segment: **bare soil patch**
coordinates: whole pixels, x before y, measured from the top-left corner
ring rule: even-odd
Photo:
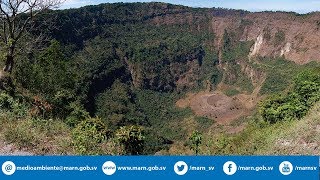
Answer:
[[[8,144],[4,142],[4,141],[0,139],[0,156],[16,155],[17,156],[28,156],[33,155],[33,153],[23,150],[19,149],[12,144]]]
[[[191,109],[195,112],[196,115],[203,116],[207,117],[216,121],[217,123],[222,124],[227,124],[231,122],[233,120],[238,118],[243,114],[244,110],[241,104],[241,103],[238,102],[236,98],[232,98],[225,95],[219,92],[213,92],[215,93],[210,93],[200,96],[196,96],[196,97],[190,104]]]
[[[203,116],[215,120],[219,124],[228,124],[234,120],[244,115],[246,111],[246,107],[241,103],[239,98],[235,97],[229,97],[218,91],[213,92],[202,92],[195,94],[188,94],[185,99],[180,99],[176,104],[178,107],[183,108],[190,107],[197,116]]]

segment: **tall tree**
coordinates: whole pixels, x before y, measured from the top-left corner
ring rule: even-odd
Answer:
[[[4,45],[3,49],[5,54],[5,62],[3,70],[4,72],[11,73],[14,65],[17,46],[18,46],[18,41],[28,32],[32,31],[35,27],[35,23],[34,18],[42,12],[49,9],[53,9],[57,7],[62,4],[63,0],[0,0],[0,42]]]

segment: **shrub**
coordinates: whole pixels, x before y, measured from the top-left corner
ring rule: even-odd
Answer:
[[[143,151],[144,147],[144,141],[145,139],[144,130],[142,127],[138,126],[124,126],[117,130],[115,135],[118,141],[124,148],[126,154],[131,155],[141,155]]]
[[[67,116],[66,107],[69,103],[73,101],[75,97],[74,93],[75,85],[75,73],[71,67],[70,62],[63,52],[63,49],[59,42],[55,40],[52,40],[49,47],[39,53],[36,53],[35,56],[27,60],[17,62],[17,68],[14,75],[15,81],[20,85],[31,93],[41,97],[42,101],[46,101],[48,104],[52,105],[52,109],[50,113],[61,118],[65,118]],[[37,111],[35,108],[35,112]]]
[[[27,104],[24,99],[16,99],[6,93],[2,92],[0,95],[0,109],[3,111],[8,111],[10,115],[15,117],[16,118],[21,118],[26,116],[29,108],[28,102]]]
[[[202,132],[206,130],[212,126],[215,122],[215,121],[206,117],[203,117],[197,116],[193,119],[197,122],[197,126],[198,130],[200,130]]]
[[[69,108],[71,112],[67,118],[65,119],[66,125],[67,123],[70,127],[74,127],[81,122],[86,119],[89,118],[89,114],[80,104],[76,103],[71,103]]]
[[[287,77],[280,73],[281,72],[272,72],[268,73],[267,77],[261,88],[260,92],[261,94],[276,93],[284,91],[290,84],[290,83]]]
[[[298,93],[299,96],[301,101],[304,102],[307,106],[311,106],[316,102],[320,100],[320,75],[319,71],[306,71],[299,73],[294,80],[294,92]]]
[[[295,78],[294,83],[294,87],[285,95],[277,95],[273,97],[267,99],[260,104],[260,114],[262,115],[263,119],[271,123],[276,123],[274,122],[285,120],[300,119],[306,115],[308,111],[314,104],[316,102],[320,100],[320,74],[317,72],[306,71],[301,73]]]
[[[306,114],[307,109],[303,104],[298,101],[296,101],[296,97],[293,93],[292,95],[284,96],[279,95],[272,98],[266,100],[262,103],[260,105],[260,113],[263,118],[267,121],[271,123],[275,123],[278,121],[287,120],[291,120],[300,118]]]
[[[42,116],[41,117],[43,118],[48,117],[52,115],[52,105],[48,103],[48,102],[44,100],[40,97],[38,96],[34,96],[33,98],[32,107],[30,111],[30,115],[34,117]]]
[[[75,96],[72,90],[64,89],[60,90],[58,90],[54,95],[54,96],[51,101],[55,108],[53,110],[53,114],[59,117],[60,117],[64,118],[68,116],[70,112],[70,108],[73,110],[74,106],[72,106],[76,103],[72,102],[75,100]],[[70,105],[71,107],[69,107]],[[73,103],[70,103],[71,102]]]
[[[6,109],[10,110],[12,109],[15,102],[13,97],[3,92],[0,95],[0,108],[2,109]]]
[[[127,85],[126,85],[118,80],[116,80],[112,86],[111,90],[107,90],[103,93],[97,98],[96,107],[97,105],[97,112],[96,114],[100,117],[102,117],[108,119],[108,124],[114,126],[116,126],[124,121],[125,121],[124,114],[128,113],[129,109],[128,104],[132,103],[131,102],[131,99],[130,90]],[[115,115],[119,115],[119,116],[123,115],[123,117],[119,118],[113,118],[111,117]]]
[[[195,154],[198,155],[199,151],[199,146],[201,145],[202,141],[202,135],[201,133],[197,131],[193,131],[190,137],[189,136],[190,145],[190,149],[193,150],[194,150]]]
[[[77,154],[88,155],[92,155],[101,154],[102,152],[101,143],[105,141],[110,135],[109,131],[108,131],[106,126],[102,121],[101,119],[97,118],[88,118],[77,125],[72,131],[73,145]]]

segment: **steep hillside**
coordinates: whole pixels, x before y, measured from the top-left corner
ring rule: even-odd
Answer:
[[[274,139],[271,143],[270,147],[258,153],[267,154],[299,155],[319,155],[320,153],[319,145],[320,139],[320,122],[319,118],[320,114],[320,103],[318,103],[308,114],[306,117],[299,121],[290,122],[284,129],[279,130],[281,133],[274,137]]]
[[[75,59],[84,59],[83,62],[93,59],[102,46],[109,52],[109,57],[101,53],[100,58],[113,59],[108,66],[113,66],[115,62],[117,67],[112,71],[113,77],[106,78],[101,72],[106,64],[96,63],[97,67],[101,66],[94,76],[98,76],[100,80],[94,80],[90,85],[88,95],[91,99],[108,87],[110,87],[113,80],[120,77],[126,81],[132,81],[133,87],[168,92],[175,91],[179,92],[202,88],[216,89],[219,82],[223,91],[236,91],[251,93],[263,81],[268,78],[266,72],[257,66],[257,59],[275,59],[279,58],[289,60],[299,64],[305,64],[320,59],[318,40],[320,34],[318,18],[320,14],[316,13],[304,15],[281,12],[271,12],[253,13],[245,11],[227,10],[223,9],[193,8],[162,3],[119,3],[115,4],[104,4],[76,9],[51,12],[45,16],[60,16],[54,22],[57,28],[53,29],[47,34],[65,44],[72,53],[81,54]],[[92,103],[90,99],[86,107],[92,110]],[[97,48],[91,50],[86,48],[91,46]]]
[[[104,4],[96,6],[90,6],[78,9],[58,11],[52,13],[60,16],[56,23],[60,27],[57,29],[52,29],[51,33],[56,38],[67,43],[75,43],[82,46],[83,41],[99,35],[106,37],[119,37],[116,29],[111,30],[109,26],[128,27],[120,31],[130,31],[134,32],[134,27],[130,27],[124,26],[130,24],[138,24],[151,25],[155,27],[181,26],[192,32],[201,32],[204,34],[209,31],[215,34],[214,43],[215,47],[222,47],[222,39],[225,30],[233,32],[236,41],[253,41],[254,43],[251,47],[250,56],[275,57],[283,56],[287,59],[300,64],[319,60],[319,48],[318,44],[319,38],[319,13],[314,13],[303,15],[281,12],[267,12],[253,13],[245,11],[228,10],[222,9],[192,8],[162,3],[146,3],[120,4]]]
[[[232,154],[253,155],[251,154],[260,155],[320,155],[319,143],[320,133],[319,134],[320,127],[319,116],[320,108],[320,103],[317,103],[310,111],[306,117],[298,121],[297,120],[289,121],[284,121],[273,124],[266,124],[263,122],[249,124],[245,130],[237,134],[217,134],[213,132],[206,137],[207,143],[201,147],[201,151],[205,154],[223,154],[228,155]]]
[[[50,41],[44,43],[43,47],[31,50],[26,54],[18,54],[12,75],[14,87],[9,90],[1,90],[0,103],[4,123],[9,124],[2,137],[10,143],[15,143],[28,150],[34,146],[34,153],[109,154],[131,154],[180,153],[176,149],[188,149],[189,137],[192,132],[202,133],[211,139],[224,134],[240,133],[240,142],[232,141],[227,145],[218,143],[217,153],[226,152],[232,144],[242,145],[242,131],[250,138],[257,131],[251,131],[249,123],[252,117],[262,121],[273,121],[266,127],[273,127],[274,121],[301,119],[319,98],[320,79],[317,73],[308,82],[307,78],[297,82],[297,74],[304,72],[318,72],[320,57],[319,37],[320,13],[303,15],[281,12],[271,12],[253,13],[245,11],[214,8],[193,8],[163,3],[114,3],[66,10],[48,11],[34,20],[39,29],[27,35],[36,37],[44,33]],[[32,136],[25,127],[30,127],[30,131],[44,134],[37,141],[27,142]],[[70,143],[60,144],[65,138],[55,135],[58,129],[63,129]],[[258,105],[262,100],[266,105],[263,113],[257,113]],[[257,153],[252,145],[247,153]],[[49,25],[42,23],[43,19],[50,19]],[[10,123],[15,119],[21,119],[16,125]],[[276,92],[278,99],[268,98]],[[46,140],[56,144],[48,147]],[[301,92],[295,89],[298,83]],[[243,153],[232,149],[232,153]],[[310,96],[303,93],[311,91]],[[255,120],[255,126],[259,126]]]
[[[298,15],[291,13],[282,13],[278,12],[276,13],[265,12],[261,13],[250,13],[241,18],[234,18],[226,17],[212,18],[212,26],[215,27],[214,31],[218,37],[222,37],[221,28],[228,28],[235,30],[239,33],[239,41],[254,41],[254,44],[251,48],[249,56],[252,57],[256,56],[269,57],[280,57],[282,56],[287,59],[295,62],[301,64],[313,61],[318,61],[319,57],[319,48],[318,44],[319,30],[319,13],[315,13],[306,15]]]

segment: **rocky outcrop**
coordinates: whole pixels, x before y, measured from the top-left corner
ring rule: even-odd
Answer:
[[[250,50],[249,59],[252,57],[253,57],[259,54],[259,52],[262,46],[263,40],[263,34],[260,34],[257,38],[254,44],[251,48]]]
[[[203,31],[209,30],[214,32],[216,37],[214,42],[217,47],[221,47],[221,41],[225,29],[235,32],[237,35],[237,41],[253,41],[255,42],[251,49],[251,53],[247,55],[251,58],[255,56],[270,57],[276,57],[283,56],[287,59],[299,64],[303,64],[312,61],[320,61],[320,13],[313,13],[305,15],[300,15],[292,13],[278,12],[269,12],[251,13],[243,11],[243,14],[233,10],[203,9],[202,15],[198,14],[193,14],[187,11],[180,14],[160,16],[155,19],[151,20],[151,22],[157,24],[158,26],[162,24],[184,24],[189,23],[190,25],[205,22],[205,23],[200,24],[198,30]]]
[[[308,15],[299,16],[291,13],[278,13],[264,12],[262,13],[250,13],[243,17],[238,17],[238,23],[230,24],[222,28],[237,30],[241,26],[245,26],[243,32],[238,32],[242,38],[238,40],[254,41],[255,42],[251,49],[249,56],[250,58],[255,56],[270,57],[277,57],[282,56],[287,59],[299,64],[303,64],[312,61],[320,61],[320,48],[319,44],[320,40],[320,27],[318,19],[320,19],[320,13],[315,13]],[[218,18],[212,17],[213,21],[221,20],[222,21],[227,18]],[[219,34],[222,30],[216,30],[215,33]],[[249,22],[244,25],[240,23],[244,21]],[[220,35],[217,37],[221,37],[221,33]]]

